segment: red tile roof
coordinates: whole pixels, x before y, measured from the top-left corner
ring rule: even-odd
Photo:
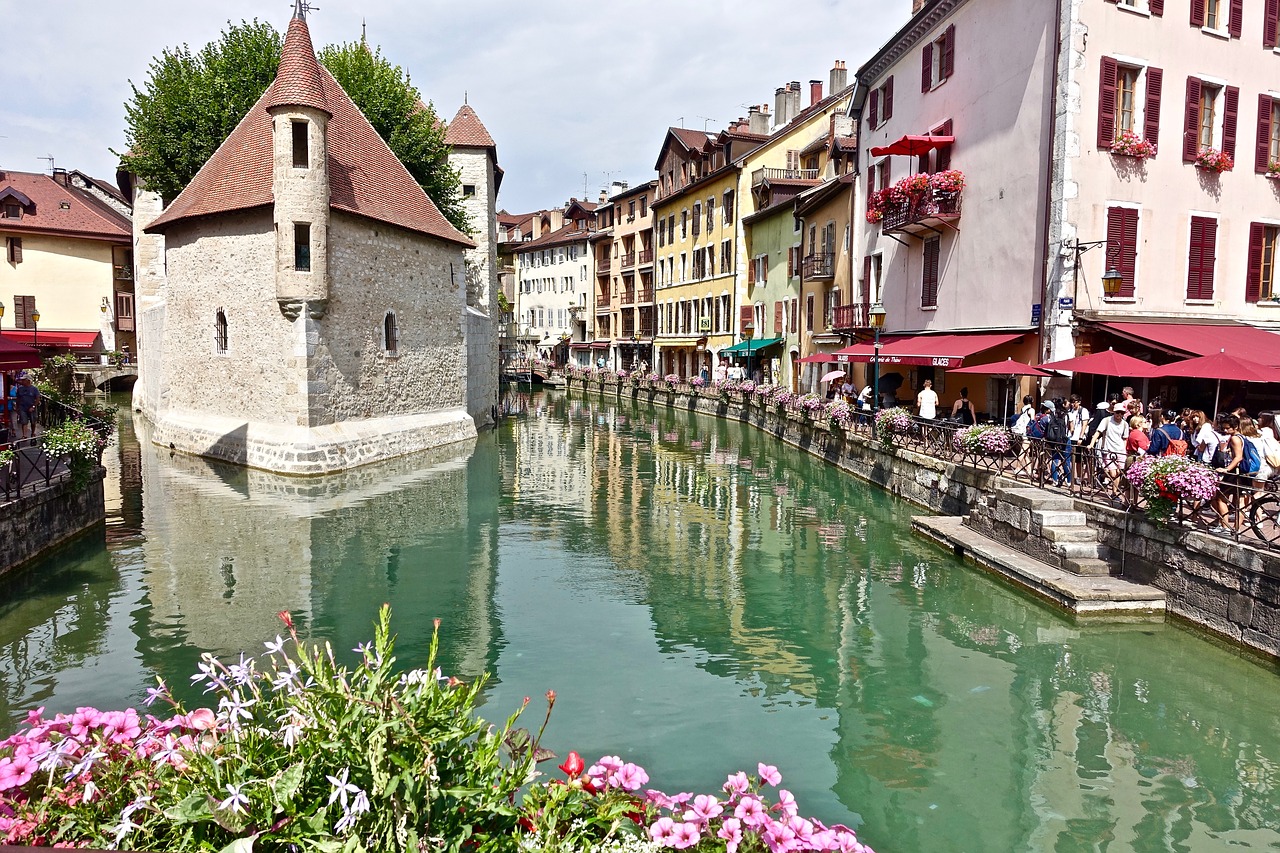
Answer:
[[[701,151],[705,149],[707,142],[713,138],[713,136],[704,131],[699,131],[692,129],[670,127],[669,132],[683,143],[688,149],[696,151]]]
[[[33,205],[25,209],[21,217],[16,219],[0,218],[0,231],[17,234],[26,233],[81,237],[91,239],[130,242],[132,237],[132,227],[129,219],[80,189],[63,185],[48,175],[0,170],[0,194],[10,188],[28,199]]]
[[[550,233],[539,237],[533,240],[521,242],[517,251],[522,251],[534,249],[541,249],[578,242],[588,241],[595,231],[578,229],[571,224]]]
[[[453,147],[475,147],[496,149],[496,144],[489,133],[472,108],[465,103],[459,109],[453,120],[448,124],[445,136],[445,143]]]
[[[322,96],[332,117],[328,124],[330,207],[469,247],[475,243],[451,225],[331,75],[316,62]],[[272,205],[272,118],[267,109],[268,101],[275,98],[279,76],[170,206],[145,229],[159,232],[177,222],[205,216],[245,210]],[[314,61],[305,22],[296,17],[290,24],[280,68],[288,73],[307,64],[290,53],[309,52]]]
[[[321,68],[311,43],[308,27],[303,17],[295,15],[289,25],[276,77],[264,97],[263,106],[268,109],[284,106],[304,106],[330,112],[325,93]]]

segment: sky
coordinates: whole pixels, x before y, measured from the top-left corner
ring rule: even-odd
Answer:
[[[638,183],[655,177],[654,166],[667,126],[720,129],[758,103],[773,105],[774,89],[796,79],[802,83],[802,105],[808,105],[809,79],[827,81],[834,60],[845,60],[851,74],[910,17],[910,0],[657,0],[590,3],[554,0],[516,4],[479,0],[319,0],[308,19],[314,47],[359,39],[363,20],[369,42],[402,67],[443,119],[450,120],[466,96],[496,141],[505,176],[498,205],[513,213],[559,206],[572,197],[594,198],[613,180]],[[0,0],[0,17],[9,35],[10,59],[0,65],[0,168],[33,172],[47,170],[46,154],[59,166],[114,181],[116,161],[109,149],[125,149],[124,104],[131,94],[130,81],[142,86],[153,57],[183,42],[198,50],[233,22],[258,18],[284,32],[293,9],[289,0],[216,0],[200,4],[181,0]]]

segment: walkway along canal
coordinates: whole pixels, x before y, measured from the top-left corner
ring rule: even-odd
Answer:
[[[378,603],[392,602],[401,666],[421,660],[435,616],[442,617],[446,669],[463,677],[493,672],[486,708],[497,716],[552,687],[559,695],[546,743],[559,753],[618,754],[644,765],[662,790],[715,790],[731,771],[774,762],[806,814],[858,826],[861,838],[882,851],[1269,849],[1280,843],[1280,806],[1273,792],[1280,761],[1280,678],[1273,669],[1161,620],[1078,620],[999,583],[910,531],[908,505],[749,426],[642,403],[535,394],[521,399],[498,431],[450,451],[304,481],[174,455],[134,437],[127,421],[109,455],[107,543],[83,540],[8,588],[0,610],[0,702],[12,726],[27,708],[139,707],[156,674],[201,702],[189,681],[200,652],[254,653],[279,632],[276,610],[291,609],[304,632],[346,651],[368,637]]]

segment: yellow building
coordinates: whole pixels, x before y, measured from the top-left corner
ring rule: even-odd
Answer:
[[[58,170],[52,175],[0,170],[0,237],[5,247],[5,263],[0,266],[0,300],[5,306],[0,335],[45,350],[71,350],[79,352],[101,352],[134,347],[133,275],[131,224],[123,197],[110,204],[83,181],[75,181],[76,174]]]

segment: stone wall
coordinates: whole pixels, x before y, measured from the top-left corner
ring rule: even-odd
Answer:
[[[32,495],[25,496],[0,506],[0,575],[21,569],[73,539],[95,528],[102,532],[105,515],[105,503],[102,469],[86,488],[77,493],[72,493],[66,480]]]

